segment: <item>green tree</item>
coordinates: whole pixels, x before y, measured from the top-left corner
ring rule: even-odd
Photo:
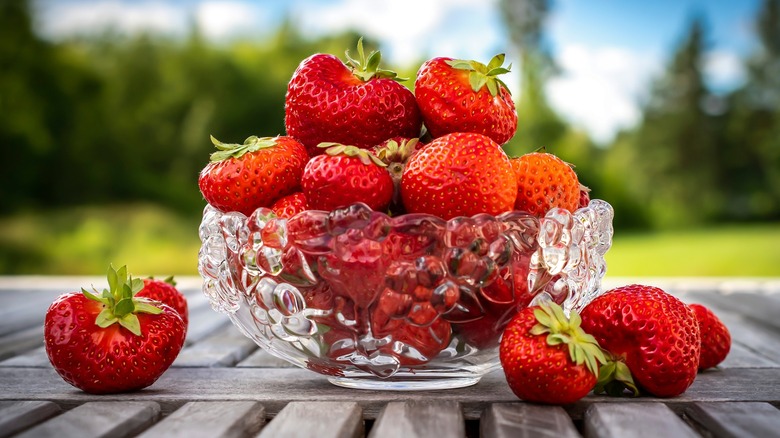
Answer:
[[[705,84],[702,68],[706,52],[706,28],[701,18],[697,17],[692,20],[680,45],[673,55],[665,71],[652,85],[650,97],[644,107],[642,120],[634,135],[630,136],[631,159],[627,168],[631,170],[626,183],[637,200],[648,207],[654,224],[659,226],[686,225],[701,223],[715,217],[721,205],[720,196],[717,190],[717,158],[721,145],[718,117],[708,112],[708,105],[713,97]]]
[[[731,110],[727,146],[723,152],[722,168],[720,173],[721,185],[720,189],[726,199],[723,216],[727,219],[759,219],[763,220],[780,218],[780,0],[765,0],[756,17],[754,27],[758,42],[758,48],[746,61],[747,80],[744,86],[734,92],[729,98]]]

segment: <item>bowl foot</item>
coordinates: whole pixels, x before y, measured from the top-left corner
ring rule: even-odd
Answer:
[[[440,377],[428,378],[411,374],[409,375],[396,375],[391,378],[385,379],[381,379],[374,377],[328,377],[329,382],[337,386],[355,389],[380,390],[403,391],[437,390],[461,388],[474,385],[480,381],[481,377]]]

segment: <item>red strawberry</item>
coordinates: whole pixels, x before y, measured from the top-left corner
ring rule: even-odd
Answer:
[[[305,167],[301,183],[308,205],[312,209],[330,211],[360,202],[364,203],[374,210],[383,212],[389,206],[393,193],[393,182],[383,163],[371,153],[356,147],[325,143],[321,146],[327,146],[326,154],[313,157]]]
[[[700,328],[702,341],[699,365],[699,370],[702,370],[714,367],[721,363],[727,356],[730,350],[731,344],[731,336],[729,330],[721,320],[708,308],[700,304],[690,304],[689,306],[694,312]]]
[[[171,307],[179,313],[185,325],[185,330],[188,325],[188,306],[187,301],[183,294],[176,288],[176,283],[172,276],[162,280],[158,280],[151,278],[143,279],[144,287],[135,296],[142,297],[161,302]]]
[[[440,57],[429,60],[422,65],[417,75],[415,86],[415,94],[427,130],[435,138],[454,132],[472,132],[486,135],[499,144],[504,144],[513,136],[517,128],[517,115],[512,97],[506,86],[497,76],[509,72],[509,68],[503,68],[504,54],[494,56],[487,66],[475,61],[454,60],[450,58]]]
[[[96,296],[82,288],[82,293],[71,293],[60,296],[49,308],[46,314],[44,330],[46,352],[54,368],[66,382],[84,391],[97,394],[127,392],[141,389],[153,384],[174,361],[182,347],[185,337],[185,325],[178,312],[169,306],[136,295],[145,285],[140,279],[128,278],[125,266],[115,271],[112,266],[108,272],[109,289]]]
[[[403,204],[408,212],[433,214],[446,220],[458,216],[470,216],[480,213],[496,215],[512,209],[516,195],[516,179],[508,158],[500,147],[490,138],[480,134],[470,133],[454,133],[437,138],[413,155],[408,161],[402,178],[401,189]]]
[[[517,192],[514,208],[541,217],[545,215],[551,208],[563,208],[573,213],[579,206],[581,195],[580,184],[576,174],[572,167],[553,154],[538,152],[533,152],[511,160],[512,167],[515,172],[517,180]]]
[[[508,384],[514,393],[520,398],[527,401],[552,404],[568,404],[573,403],[585,396],[596,385],[599,366],[599,362],[607,362],[595,339],[581,329],[579,316],[574,311],[568,319],[556,303],[548,303],[541,306],[525,308],[516,315],[507,326],[500,344],[499,355]]]
[[[591,198],[590,197],[590,193],[591,189],[581,184],[580,185],[580,195],[577,208],[583,208],[588,206],[590,202]]]
[[[219,151],[212,154],[210,163],[201,171],[198,182],[202,194],[208,203],[223,212],[237,211],[249,216],[258,207],[269,207],[278,199],[299,190],[302,173],[308,159],[308,154],[302,145],[290,137],[260,138],[253,136],[246,139],[245,144],[223,144],[211,136],[211,140]]]
[[[370,148],[389,138],[397,136],[412,138],[420,134],[422,121],[414,95],[411,91],[396,81],[396,73],[378,68],[381,56],[377,50],[365,57],[361,39],[357,45],[359,60],[354,60],[347,52],[348,66],[334,56],[326,54],[316,54],[302,61],[289,82],[285,100],[285,125],[288,134],[302,142],[312,156],[323,152],[316,147],[320,142],[333,142],[356,145],[361,148]]]
[[[278,217],[288,219],[301,212],[309,209],[304,192],[295,192],[294,194],[288,195],[277,200],[271,207],[271,209]]]
[[[452,332],[450,323],[442,318],[436,318],[430,324],[419,326],[406,321],[398,320],[398,324],[391,333],[392,342],[379,349],[386,353],[396,356],[399,360],[400,364],[408,366],[425,364],[437,356],[449,344]]]
[[[640,285],[630,285],[613,289],[595,299],[586,306],[581,313],[583,329],[594,336],[602,347],[612,354],[614,361],[603,367],[598,388],[612,394],[621,394],[626,386],[638,395],[637,386],[658,397],[672,397],[681,394],[693,383],[698,369],[701,340],[699,327],[693,310],[678,299],[656,287]]]

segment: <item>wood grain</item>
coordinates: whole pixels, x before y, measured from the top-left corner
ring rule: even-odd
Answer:
[[[724,402],[726,403],[695,403],[685,411],[687,416],[697,424],[706,429],[712,436],[719,437],[750,438],[749,437],[763,438],[775,436],[780,436],[780,410],[767,403]]]
[[[585,435],[590,438],[653,438],[664,437],[695,438],[699,436],[686,423],[662,403],[599,404],[590,405],[585,416]]]
[[[160,415],[160,408],[157,403],[146,401],[144,402],[89,402],[31,428],[16,437],[25,438],[43,438],[47,437],[58,438],[82,438],[87,437],[104,438],[121,438],[134,436],[152,424]]]
[[[60,413],[61,409],[54,403],[46,401],[23,401],[15,402],[8,401],[4,402],[0,402],[0,438],[7,437],[37,424],[51,417]]]
[[[490,405],[484,412],[480,421],[480,436],[486,438],[579,438],[580,436],[568,414],[563,408],[556,406],[546,406],[524,403],[502,403]]]
[[[370,438],[420,438],[431,437],[448,438],[465,437],[465,420],[459,403],[454,401],[409,401],[407,402],[392,402],[387,404],[377,419],[369,435]]]
[[[357,438],[363,436],[364,427],[361,408],[355,402],[292,402],[283,408],[279,413],[261,432],[258,436],[262,438],[289,437],[294,438],[298,437],[303,438],[313,437],[324,438]]]
[[[170,437],[209,438],[216,437],[227,438],[251,436],[257,433],[265,422],[265,410],[259,403],[250,401],[227,401],[223,402],[189,402],[139,436],[143,438],[166,438]]]

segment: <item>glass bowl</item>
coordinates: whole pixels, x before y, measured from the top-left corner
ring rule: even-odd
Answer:
[[[199,271],[204,280],[203,290],[215,310],[226,314],[244,334],[275,356],[324,375],[335,385],[355,388],[403,390],[456,388],[476,384],[483,375],[499,367],[498,345],[503,328],[518,309],[545,300],[556,301],[567,311],[580,308],[599,294],[606,268],[604,256],[611,245],[613,211],[609,203],[593,199],[588,206],[573,213],[556,208],[540,219],[518,210],[495,216],[484,214],[447,220],[425,214],[409,214],[391,217],[358,203],[336,211],[305,211],[289,219],[277,218],[269,208],[259,208],[249,217],[237,212],[223,213],[207,205],[199,231],[202,246],[199,255]]]

